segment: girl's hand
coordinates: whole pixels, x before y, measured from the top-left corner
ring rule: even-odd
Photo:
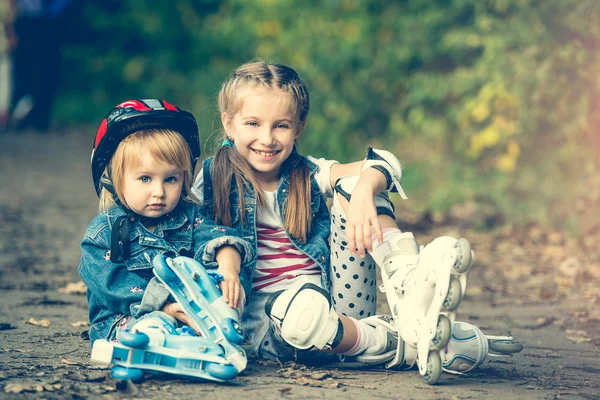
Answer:
[[[223,297],[230,307],[236,309],[238,305],[242,288],[239,276],[241,265],[241,256],[234,246],[225,246],[218,249],[216,256],[216,260],[219,266],[217,272],[223,276],[224,280],[218,284],[223,294]]]
[[[198,336],[201,336],[201,333],[198,327],[192,320],[184,311],[179,303],[167,303],[162,307],[161,311],[166,313],[172,316],[179,321],[193,329]]]
[[[219,267],[217,271],[219,273],[223,276],[224,280],[219,283],[219,287],[223,294],[223,298],[228,305],[232,308],[236,309],[238,305],[242,288],[238,273],[230,268],[225,268]]]
[[[374,198],[375,194],[374,189],[372,184],[368,183],[363,179],[359,179],[353,191],[349,205],[346,211],[347,219],[346,226],[347,246],[353,256],[358,249],[358,255],[365,258],[366,252],[373,251],[372,235],[372,231],[374,231],[380,244],[383,240],[382,230],[378,218]]]

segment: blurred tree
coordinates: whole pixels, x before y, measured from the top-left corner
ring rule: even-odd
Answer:
[[[388,1],[370,0],[309,0],[301,3],[290,0],[175,0],[167,2],[89,0],[85,7],[85,40],[67,48],[69,81],[62,93],[62,119],[97,122],[112,105],[132,97],[165,97],[195,112],[205,141],[216,128],[215,97],[221,81],[239,64],[258,57],[291,65],[305,78],[311,88],[312,108],[301,143],[303,152],[346,161],[364,156],[366,145],[379,146],[395,152],[406,166],[405,183],[416,210],[448,210],[453,204],[469,201],[481,203],[518,221],[551,221],[551,206],[578,193],[578,176],[597,172],[600,142],[597,132],[600,116],[597,74],[600,66],[596,55],[600,36],[600,2],[589,0],[419,0]]]

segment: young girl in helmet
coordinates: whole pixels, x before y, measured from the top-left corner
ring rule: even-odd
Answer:
[[[158,318],[174,327],[179,323],[189,325],[191,321],[178,304],[170,300],[169,292],[152,274],[152,259],[159,254],[192,257],[208,268],[215,268],[229,282],[239,283],[239,268],[247,268],[254,260],[254,250],[247,242],[239,238],[234,230],[218,226],[200,212],[200,207],[187,199],[193,177],[192,172],[200,153],[200,147],[197,124],[193,116],[163,100],[132,100],[117,105],[102,122],[96,135],[92,156],[92,174],[96,191],[100,198],[100,212],[89,225],[81,244],[82,255],[78,272],[87,286],[91,343],[100,338],[114,340],[119,329],[128,329],[143,319]],[[224,297],[232,306],[237,303],[240,294],[235,285],[220,283]]]

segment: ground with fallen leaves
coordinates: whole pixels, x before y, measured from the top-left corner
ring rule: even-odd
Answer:
[[[600,397],[600,255],[597,249],[600,237],[599,225],[590,220],[588,234],[582,239],[574,239],[559,231],[546,231],[535,226],[517,229],[505,226],[483,232],[471,229],[472,223],[458,210],[441,219],[443,224],[414,220],[411,227],[422,244],[442,234],[467,237],[476,251],[476,260],[465,299],[459,311],[459,319],[473,322],[490,334],[515,336],[526,346],[523,352],[510,358],[490,359],[475,373],[465,376],[444,375],[443,383],[434,387],[425,385],[416,371],[394,372],[352,364],[310,366],[261,361],[251,355],[248,367],[238,378],[227,384],[188,381],[159,376],[139,384],[120,384],[108,377],[108,369],[90,363],[85,332],[88,328],[85,288],[78,278],[79,240],[98,207],[89,172],[90,132],[69,132],[46,135],[26,134],[0,134],[0,398],[35,398],[58,399],[85,398],[192,398],[221,399],[248,396],[266,399],[323,397],[328,398],[487,399],[504,398],[539,399],[591,399]],[[388,311],[381,295],[379,305],[382,312]]]

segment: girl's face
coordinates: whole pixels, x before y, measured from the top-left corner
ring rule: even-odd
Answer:
[[[125,169],[123,179],[123,195],[128,206],[135,212],[143,216],[151,218],[157,218],[172,211],[177,205],[181,196],[184,178],[184,170],[177,166],[156,160],[147,149],[143,148],[137,165]]]
[[[225,113],[221,114],[223,125],[228,135],[234,140],[236,150],[249,162],[255,173],[255,177],[263,189],[271,191],[276,190],[278,181],[280,168],[282,164],[292,152],[295,141],[302,131],[303,125],[298,122],[289,105],[289,94],[273,90],[250,89],[246,91],[239,99],[242,103],[237,113],[231,118]]]

